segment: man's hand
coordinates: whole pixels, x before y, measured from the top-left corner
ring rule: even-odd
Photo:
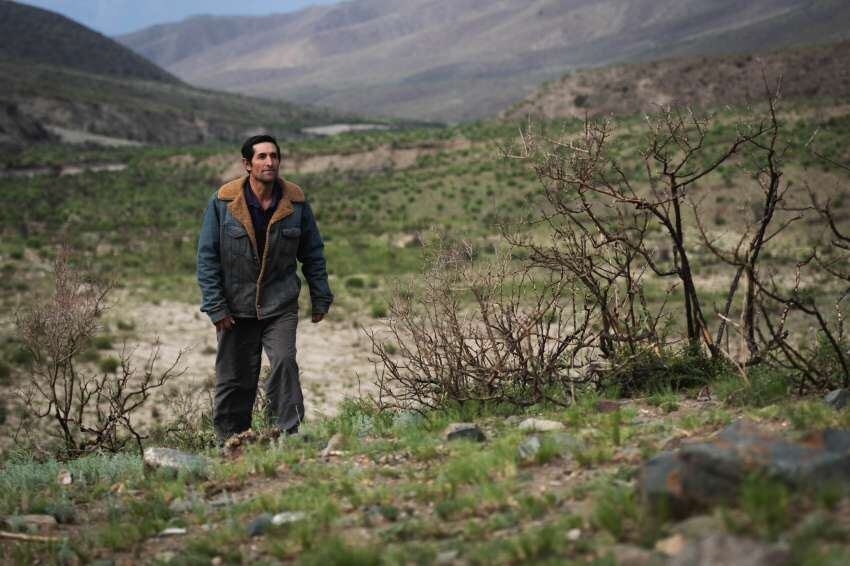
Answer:
[[[322,321],[325,315],[324,313],[312,313],[312,323],[318,323]]]
[[[217,331],[226,331],[232,328],[236,323],[233,317],[228,315],[220,320],[214,323]]]

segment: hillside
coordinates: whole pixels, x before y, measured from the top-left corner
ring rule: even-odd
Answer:
[[[340,116],[324,110],[307,108],[298,105],[200,89],[185,84],[112,77],[81,72],[45,65],[34,65],[0,59],[0,71],[6,79],[0,83],[0,97],[5,102],[0,117],[0,144],[15,145],[46,139],[45,131],[56,128],[147,143],[168,144],[242,140],[249,131],[268,130],[283,136],[297,134],[303,127],[330,123],[340,120]]]
[[[0,83],[0,146],[6,148],[47,141],[95,141],[100,144],[134,142],[168,144],[242,140],[249,131],[266,130],[284,136],[296,135],[305,127],[357,119],[278,100],[274,101],[206,90],[188,85],[120,44],[58,14],[4,0],[0,0],[0,73],[5,78]]]
[[[576,71],[546,84],[527,98],[511,107],[502,114],[504,118],[519,119],[531,115],[538,117],[582,117],[586,114],[625,114],[654,111],[661,105],[679,102],[708,109],[727,104],[741,104],[764,97],[762,70],[771,82],[782,79],[781,91],[783,98],[818,98],[847,99],[850,95],[850,42],[846,42],[803,48],[791,48],[755,56],[745,55],[718,57],[691,57]]]
[[[532,87],[572,69],[688,54],[704,55],[773,49],[790,45],[846,38],[850,27],[850,5],[836,0],[755,0],[744,4],[730,0],[699,1],[609,0],[594,2],[583,0],[464,0],[450,3],[434,0],[398,3],[387,0],[355,0],[334,5],[310,8],[291,14],[256,17],[196,17],[174,24],[155,26],[117,39],[190,83],[213,88],[318,104],[343,110],[412,118],[459,120],[489,116],[528,94]]]
[[[72,20],[54,12],[8,0],[0,0],[0,58],[48,64],[95,74],[176,83],[177,79],[166,71],[113,40]]]

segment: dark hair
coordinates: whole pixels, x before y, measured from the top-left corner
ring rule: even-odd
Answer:
[[[269,142],[274,144],[277,150],[278,155],[281,156],[280,148],[277,141],[273,136],[266,134],[262,134],[260,135],[256,135],[249,138],[243,143],[241,150],[242,157],[250,162],[252,159],[254,154],[254,150],[253,146],[258,143]]]

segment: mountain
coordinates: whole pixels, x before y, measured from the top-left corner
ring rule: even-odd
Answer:
[[[461,120],[488,116],[529,94],[535,86],[572,69],[683,55],[707,55],[774,49],[791,45],[850,38],[850,3],[842,0],[444,0],[353,0],[334,5],[313,7],[293,13],[254,17],[197,16],[175,24],[156,26],[117,38],[120,42],[156,62],[188,82],[207,87],[323,105],[343,110],[421,119]]]
[[[298,134],[303,127],[321,125],[347,119],[328,111],[285,102],[212,91],[190,86],[122,45],[60,15],[41,9],[0,0],[0,112],[0,146],[5,147],[55,139],[93,139],[99,136],[148,143],[199,143],[211,141],[240,141],[250,132],[265,130],[284,136]]]
[[[529,115],[548,118],[605,114],[624,114],[656,111],[659,105],[681,103],[704,108],[711,108],[729,104],[741,104],[765,98],[764,76],[772,86],[781,79],[780,92],[783,99],[812,98],[850,99],[850,40],[831,44],[783,49],[754,56],[748,55],[704,57],[686,57],[576,71],[543,85],[540,89],[504,112],[502,118],[521,119]]]
[[[179,82],[175,77],[158,66],[115,41],[64,16],[47,10],[6,0],[0,0],[0,57],[23,62],[44,63],[94,74],[168,82]]]

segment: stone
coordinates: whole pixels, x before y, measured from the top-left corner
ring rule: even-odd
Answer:
[[[340,449],[344,446],[345,442],[345,437],[340,433],[336,433],[329,439],[327,444],[323,450],[322,449],[321,455],[323,458],[327,458],[333,455],[337,455],[341,452]]]
[[[207,501],[207,502],[211,507],[216,508],[226,507],[235,504],[236,500],[230,493],[224,492],[215,498]]]
[[[596,402],[595,407],[598,412],[605,413],[609,413],[614,412],[620,409],[620,404],[618,401],[605,399],[600,399]]]
[[[798,442],[789,441],[766,433],[749,421],[739,421],[729,426],[710,441],[685,444],[678,451],[661,453],[644,463],[639,483],[642,496],[650,505],[662,507],[676,516],[688,516],[698,509],[720,503],[732,502],[737,496],[741,483],[751,475],[762,475],[779,480],[793,487],[805,487],[832,482],[850,483],[850,430],[829,429],[812,434]]]
[[[656,550],[668,556],[676,556],[680,554],[684,548],[686,543],[685,537],[677,533],[670,537],[656,541],[655,550]]]
[[[444,439],[448,441],[463,439],[471,440],[479,442],[483,442],[487,439],[485,435],[477,425],[473,423],[450,423],[443,432]]]
[[[443,551],[437,554],[435,561],[435,564],[441,565],[450,564],[454,563],[458,557],[459,553],[455,550],[446,550],[448,551]]]
[[[519,430],[530,432],[546,432],[561,431],[566,428],[562,422],[534,418],[529,418],[522,421],[518,426]]]
[[[725,527],[723,518],[716,515],[697,515],[678,522],[672,526],[671,531],[676,534],[680,534],[687,539],[698,539],[711,533],[723,531]],[[730,513],[727,509],[726,514]]]
[[[18,515],[10,516],[5,519],[5,524],[13,531],[19,531],[40,532],[49,531],[54,529],[59,525],[56,519],[53,515],[39,514],[27,514],[23,515]]]
[[[272,524],[273,516],[269,513],[262,513],[256,517],[247,525],[246,530],[250,537],[256,537],[264,534]]]
[[[165,564],[173,562],[177,557],[177,553],[173,551],[161,551],[154,556],[156,562]]]
[[[156,470],[160,469],[169,470],[173,472],[184,472],[194,475],[203,477],[207,475],[208,463],[207,459],[201,456],[169,448],[153,447],[149,447],[144,450],[143,456],[144,466],[146,470]]]
[[[517,456],[520,461],[527,462],[533,461],[540,450],[542,446],[543,442],[553,442],[557,445],[561,457],[569,457],[570,453],[582,444],[577,438],[570,434],[565,432],[553,432],[540,435],[531,435],[521,442],[517,448]]]
[[[189,512],[194,508],[195,502],[191,500],[182,498],[177,498],[170,503],[169,506],[170,511],[177,514],[181,514]]]
[[[846,389],[836,389],[826,394],[823,399],[825,403],[837,410],[842,410],[847,406],[850,401],[850,390]]]
[[[739,566],[781,566],[791,563],[791,552],[787,546],[779,544],[770,544],[717,531],[697,540],[688,541],[677,555],[670,557],[667,566],[718,566],[732,564]]]
[[[57,483],[60,485],[71,485],[73,482],[73,477],[70,471],[66,469],[61,469],[57,476]]]
[[[636,546],[624,544],[615,544],[608,550],[614,559],[615,563],[620,566],[652,566],[664,564],[664,559],[657,554],[647,549]]]
[[[581,538],[582,533],[581,529],[577,528],[572,528],[567,532],[566,536],[567,540],[575,542]]]
[[[520,443],[517,449],[517,455],[520,460],[526,462],[534,460],[541,447],[541,441],[539,437],[534,435],[527,438]]]
[[[271,519],[271,523],[275,526],[280,526],[286,524],[294,523],[305,519],[307,515],[305,512],[299,511],[289,511],[275,514]]]

